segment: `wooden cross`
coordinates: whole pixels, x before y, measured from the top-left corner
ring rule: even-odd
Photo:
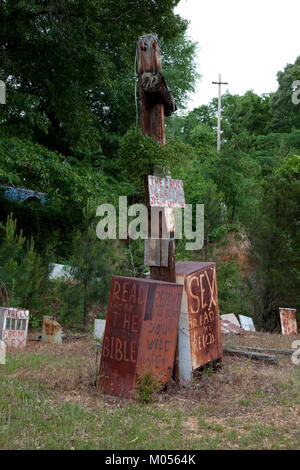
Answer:
[[[166,145],[165,124],[165,116],[171,115],[177,108],[172,92],[170,91],[162,74],[161,54],[160,45],[156,34],[147,34],[139,38],[137,46],[138,70],[140,97],[140,120],[142,133],[157,140],[162,145]],[[174,232],[171,232],[168,247],[168,266],[150,266],[150,273],[152,279],[172,282],[176,282],[175,267],[175,261]],[[148,208],[148,235],[151,239],[151,210],[149,200],[148,178],[145,174],[145,190],[146,204]],[[162,237],[162,218],[160,213],[160,237]],[[157,169],[154,169],[154,174],[158,175]],[[162,244],[161,244],[158,249],[162,250]]]

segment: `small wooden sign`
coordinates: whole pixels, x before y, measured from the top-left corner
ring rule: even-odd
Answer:
[[[170,380],[173,369],[177,338],[178,324],[182,292],[182,286],[176,284],[145,279],[132,278],[117,276],[113,276],[111,284],[110,296],[103,342],[100,365],[98,387],[101,392],[121,397],[129,398],[134,392],[137,377],[150,371],[162,383],[166,383]]]
[[[154,207],[177,208],[181,208],[185,207],[185,200],[184,193],[183,184],[182,180],[177,180],[170,178],[163,178],[158,176],[154,176],[148,175],[149,204],[150,206]]]

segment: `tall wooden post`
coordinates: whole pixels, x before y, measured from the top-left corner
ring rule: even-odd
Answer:
[[[157,34],[148,34],[139,38],[137,47],[138,69],[140,97],[140,117],[141,129],[144,134],[157,140],[161,145],[165,145],[166,141],[165,128],[165,115],[169,115],[177,109],[173,96],[168,87],[162,74],[161,52]],[[176,281],[174,256],[175,252],[174,241],[174,233],[171,233],[168,245],[168,266],[150,266],[151,279],[173,282]],[[148,235],[151,239],[151,210],[149,202],[148,180],[145,174],[145,190],[146,204],[148,208]],[[160,237],[162,237],[162,222],[160,219]],[[157,171],[154,167],[153,174],[159,176]]]

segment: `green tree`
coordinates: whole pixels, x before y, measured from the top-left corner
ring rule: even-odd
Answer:
[[[33,240],[26,240],[21,231],[17,234],[17,224],[15,219],[10,215],[7,220],[5,225],[1,224],[2,234],[0,242],[0,278],[2,298],[2,302],[8,301],[8,306],[14,307],[29,308],[37,307],[41,302],[41,291],[44,286],[47,275],[47,268],[42,264],[42,260],[35,251]],[[5,291],[7,295],[7,300],[3,294]]]
[[[108,240],[99,240],[96,235],[96,225],[97,221],[95,216],[97,204],[89,200],[83,211],[83,220],[84,228],[75,235],[74,242],[74,254],[71,258],[70,262],[72,266],[71,273],[74,279],[75,284],[70,289],[78,289],[78,284],[82,294],[82,312],[84,325],[87,325],[89,309],[94,301],[99,305],[107,300],[109,291],[109,287],[111,276],[111,271],[113,264],[113,256],[112,243]]]
[[[2,132],[29,138],[63,154],[87,160],[98,166],[104,164],[104,154],[112,159],[117,148],[119,139],[135,120],[134,79],[134,65],[137,39],[142,34],[155,31],[164,44],[164,72],[178,102],[184,103],[188,91],[192,90],[195,73],[194,55],[195,47],[184,35],[188,23],[173,11],[179,0],[41,0],[9,0],[0,2],[0,45],[1,78],[7,83],[7,108],[1,109],[0,119]]]
[[[251,256],[254,261],[255,268],[249,278],[254,300],[254,308],[256,317],[265,328],[274,324],[274,315],[280,306],[299,308],[300,299],[299,295],[300,265],[300,254],[299,250],[300,242],[299,217],[300,197],[300,157],[295,155],[285,157],[279,168],[275,168],[272,173],[264,179],[262,197],[258,209],[251,220],[249,220],[247,229],[249,238],[251,242]]]
[[[269,127],[271,132],[279,132],[288,133],[292,131],[292,128],[300,130],[300,105],[295,105],[292,101],[292,95],[294,90],[293,86],[293,82],[300,79],[300,55],[296,59],[294,64],[287,64],[283,71],[279,71],[277,74],[278,88],[272,97],[270,104],[273,117]]]

